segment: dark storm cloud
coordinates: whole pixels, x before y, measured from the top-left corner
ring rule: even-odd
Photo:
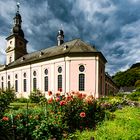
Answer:
[[[117,71],[124,70],[134,63],[140,61],[139,55],[140,51],[140,0],[124,0],[126,1],[118,0],[74,0],[76,1],[70,0],[29,0],[21,0],[21,7],[20,12],[22,16],[23,22],[22,26],[25,33],[25,38],[29,41],[28,46],[28,50],[29,52],[42,49],[57,44],[56,39],[57,31],[61,28],[63,28],[65,35],[65,41],[71,40],[75,38],[80,38],[86,42],[92,45],[96,45],[96,48],[104,54],[108,61],[107,67],[107,71],[112,74]],[[0,2],[0,16],[1,40],[1,45],[5,45],[1,39],[8,36],[13,23],[12,19],[15,13],[15,0],[6,0]],[[3,53],[6,46],[3,46],[1,50]]]

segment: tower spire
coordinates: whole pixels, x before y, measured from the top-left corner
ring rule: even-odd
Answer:
[[[20,3],[18,1],[16,7],[17,5],[17,13],[19,13]]]
[[[61,27],[57,34],[57,44],[58,46],[64,43],[64,32],[62,28],[63,28],[63,25],[61,23]]]
[[[18,35],[24,38],[24,33],[21,27],[22,20],[21,16],[19,12],[20,7],[20,3],[18,2],[17,2],[16,6],[17,10],[16,8],[16,14],[14,18],[14,25],[12,29],[12,34]]]

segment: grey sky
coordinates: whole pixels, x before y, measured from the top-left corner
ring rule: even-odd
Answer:
[[[57,33],[62,24],[65,35],[65,42],[76,38],[80,38],[84,41],[92,45],[95,45],[98,50],[102,51],[108,62],[106,69],[111,75],[118,71],[126,69],[134,63],[140,62],[140,0],[20,0],[20,12],[23,20],[22,27],[25,34],[25,38],[29,41],[28,46],[28,52],[30,52],[38,50],[55,45],[56,45],[56,37]],[[15,14],[16,10],[16,0],[0,0],[0,58],[1,56],[0,62],[4,64],[5,54],[6,42],[5,38],[9,35],[13,24],[13,18]]]

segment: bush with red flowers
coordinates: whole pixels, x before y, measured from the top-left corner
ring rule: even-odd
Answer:
[[[13,135],[16,139],[24,139],[26,138],[31,140],[38,139],[54,139],[52,138],[61,139],[66,138],[68,134],[73,132],[77,129],[81,131],[89,128],[94,129],[96,124],[100,121],[102,121],[105,115],[104,109],[102,109],[95,99],[91,96],[86,96],[86,94],[84,94],[77,92],[67,93],[66,97],[60,92],[56,94],[53,94],[49,92],[48,94],[49,98],[44,100],[43,101],[42,99],[40,104],[36,104],[37,107],[27,107],[22,109],[16,110],[12,110],[8,113],[5,114],[0,121],[0,123],[4,126],[8,126],[11,131]]]

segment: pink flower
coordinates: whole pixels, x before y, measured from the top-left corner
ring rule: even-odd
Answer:
[[[5,116],[1,119],[4,121],[8,121],[10,119],[6,116]]]
[[[62,100],[61,102],[60,100],[60,104],[61,106],[66,105],[66,101]]]
[[[51,99],[48,99],[48,103],[51,104],[53,102],[53,98],[49,98]]]
[[[56,101],[57,103],[60,99],[58,96],[56,99]]]
[[[86,113],[85,112],[81,112],[80,115],[80,117],[84,118],[85,116],[86,118]]]

